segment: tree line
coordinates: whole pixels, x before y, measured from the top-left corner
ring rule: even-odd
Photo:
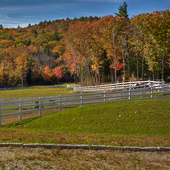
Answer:
[[[130,19],[128,17],[126,1],[119,7],[119,12],[115,16],[111,15],[102,17],[84,17],[71,19],[41,22],[37,25],[29,26],[25,28],[0,28],[0,87],[15,86],[20,86],[44,84],[55,84],[61,82],[79,82],[85,85],[92,85],[107,82],[111,82],[124,81],[134,79],[167,79],[170,74],[170,19],[170,10],[160,11],[156,11],[152,13],[139,14]]]

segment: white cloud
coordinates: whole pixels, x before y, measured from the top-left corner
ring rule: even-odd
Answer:
[[[32,16],[28,16],[20,18],[13,18],[3,14],[0,14],[0,24],[2,24],[4,28],[17,28],[18,26],[18,25],[22,27],[24,27],[28,26],[28,22],[26,22],[28,18],[31,20],[33,20],[33,17]],[[36,23],[31,23],[34,24]]]
[[[60,5],[56,4],[47,4],[49,5],[45,4],[41,4],[43,5],[20,5],[12,6],[0,7],[0,12],[3,13],[13,13],[18,12],[16,13],[21,12],[25,11],[24,12],[28,11],[32,12],[31,11],[43,10],[50,9],[57,9],[55,10],[59,9],[63,9],[61,10],[66,9]]]
[[[65,10],[61,5],[55,4],[44,4],[40,5],[25,5],[19,6],[21,5],[10,6],[0,7],[0,24],[2,24],[4,28],[8,27],[14,27],[16,28],[19,24],[21,27],[25,27],[28,26],[29,23],[34,24],[40,21],[43,15],[46,16],[52,11],[56,11]],[[40,20],[38,19],[39,17],[40,19]]]

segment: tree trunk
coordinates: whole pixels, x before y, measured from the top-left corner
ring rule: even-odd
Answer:
[[[143,81],[144,75],[144,58],[142,56],[142,75],[141,76]]]
[[[100,70],[99,68],[98,76],[98,80],[99,84],[101,84],[100,77]]]
[[[123,66],[124,76],[124,80],[123,81],[125,82],[126,75],[125,70],[125,59],[123,55]]]
[[[137,53],[137,80],[139,80],[139,61],[138,57],[139,57]]]
[[[130,76],[130,61],[129,50],[128,51],[128,76]]]
[[[114,74],[115,78],[115,84],[117,81],[117,76],[116,63],[116,53],[114,49],[114,67],[115,67],[114,71],[115,75]]]
[[[114,73],[115,78],[115,82],[117,82],[117,77],[116,64],[116,57],[117,59],[116,55],[116,51],[115,38],[116,33],[114,32],[114,28],[112,31],[113,44],[114,54],[114,68],[115,66],[114,71],[115,75]]]
[[[3,86],[6,87],[6,81],[5,68],[5,62],[3,62]]]
[[[114,83],[114,75],[113,70],[114,69],[110,68],[110,74],[111,82]]]
[[[78,73],[81,84],[82,85],[83,85],[83,81],[81,71],[81,65],[79,64],[77,65],[78,69]],[[76,65],[77,63],[77,55],[76,50],[73,49],[73,50],[75,57]]]
[[[24,82],[23,84],[24,79],[23,81],[23,75],[21,71],[21,83],[23,88]]]
[[[137,64],[136,62],[137,66],[136,65],[137,72],[137,81],[139,78],[139,65],[138,67],[139,61],[139,56],[137,47],[136,38],[136,30],[135,28],[134,33],[135,44],[136,52],[136,60]]]
[[[163,82],[164,80],[164,64],[165,52],[163,53],[162,64],[162,71],[161,78]]]

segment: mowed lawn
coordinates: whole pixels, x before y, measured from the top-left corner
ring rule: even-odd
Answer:
[[[107,145],[132,146],[170,146],[170,98],[162,98],[158,99],[154,99],[131,101],[107,102],[109,103],[96,104],[62,110],[62,111],[33,118],[0,127],[0,142],[11,142],[34,143],[53,143],[60,144],[58,143],[73,144],[103,144]]]

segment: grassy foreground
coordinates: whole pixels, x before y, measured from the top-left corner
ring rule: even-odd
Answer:
[[[133,101],[111,102],[100,104],[92,105],[88,105],[81,107],[74,108],[65,110],[51,114],[45,115],[41,117],[36,117],[0,127],[0,142],[19,142],[26,143],[30,142],[37,143],[59,143],[82,144],[96,144],[115,145],[148,146],[169,146],[170,128],[170,98],[163,98],[161,99],[143,100],[137,101]]]

